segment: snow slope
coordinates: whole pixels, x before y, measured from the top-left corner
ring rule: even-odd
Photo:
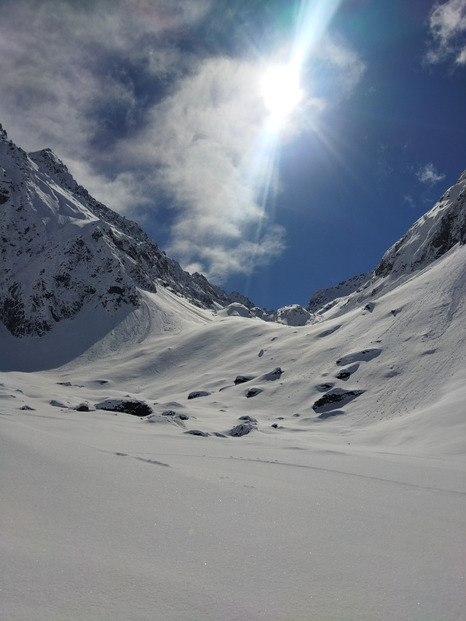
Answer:
[[[0,447],[2,548],[0,564],[3,619],[132,621],[253,620],[261,621],[435,619],[464,620],[466,560],[464,516],[466,511],[465,404],[465,247],[456,247],[423,273],[381,297],[371,311],[359,308],[321,322],[296,328],[243,317],[222,316],[193,306],[167,290],[144,294],[144,303],[80,356],[57,368],[26,373],[12,370],[1,374]],[[140,400],[153,410],[147,418],[93,408],[106,400]],[[351,400],[313,409],[319,399],[337,389],[362,393]],[[238,438],[230,433],[240,425],[249,425],[250,432]]]
[[[225,316],[197,308],[167,290],[160,290],[157,294],[141,293],[143,302],[102,338],[65,365],[36,373],[42,386],[47,386],[45,404],[54,398],[71,410],[84,401],[92,410],[101,399],[131,397],[148,403],[165,423],[162,412],[169,410],[189,416],[176,430],[179,434],[195,428],[210,434],[226,434],[237,424],[240,416],[250,416],[258,420],[253,433],[274,442],[277,435],[285,441],[305,445],[318,432],[326,430],[341,441],[357,441],[362,428],[385,429],[387,421],[411,415],[446,398],[464,378],[466,342],[465,248],[461,245],[414,278],[380,297],[371,309],[360,307],[313,324],[294,328],[243,317]],[[423,425],[423,437],[417,437],[414,420],[407,435],[388,433],[380,442],[400,446],[406,443],[417,452],[463,454],[465,411],[456,409],[432,418],[430,426]],[[13,362],[15,349],[23,345],[31,355],[31,368],[38,368],[46,345],[59,356],[60,339],[66,334],[77,343],[68,343],[68,350],[78,351],[87,336],[88,318],[84,315],[82,324],[73,319],[62,323],[64,331],[42,339],[17,339],[5,334],[3,352],[10,365],[6,378],[19,377],[27,384],[35,375],[17,373]],[[24,405],[38,407],[22,387]],[[439,433],[445,426],[449,430],[443,445]],[[197,391],[209,393],[196,399],[187,397]],[[237,376],[245,376],[249,381],[235,384]],[[16,391],[14,382],[8,390]],[[327,397],[328,403],[318,404]]]
[[[465,601],[464,578],[465,570],[464,517],[465,499],[464,462],[392,454],[387,455],[314,443],[303,451],[278,441],[265,443],[259,439],[232,439],[174,436],[169,425],[163,428],[120,415],[66,412],[56,408],[2,417],[1,451],[2,459],[1,552],[2,618],[10,620],[62,621],[93,620],[239,621],[376,620],[464,619]]]
[[[388,254],[367,281],[328,299],[315,315],[290,307],[275,315],[285,323],[261,321],[238,296],[229,305],[208,307],[157,280],[156,291],[146,289],[127,275],[138,302],[97,308],[91,299],[75,314],[63,317],[42,335],[15,336],[4,325],[0,330],[0,452],[1,502],[0,612],[7,621],[108,621],[212,621],[381,620],[464,620],[466,607],[466,456],[466,330],[466,252],[462,232],[464,178]],[[2,208],[12,206],[12,189],[1,186]],[[100,216],[91,210],[81,224],[100,227]],[[147,408],[145,417],[120,411],[128,405]],[[76,205],[66,193],[67,209]],[[78,226],[69,217],[63,226]]]

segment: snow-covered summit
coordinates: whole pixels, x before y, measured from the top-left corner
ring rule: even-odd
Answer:
[[[459,178],[455,185],[448,189],[432,209],[415,222],[405,235],[386,252],[374,272],[376,276],[398,276],[422,269],[446,253],[457,244],[463,245],[466,240],[466,170]]]
[[[121,309],[132,310],[140,303],[139,289],[155,293],[158,285],[166,287],[200,307],[213,308],[225,306],[235,300],[198,274],[191,276],[152,242],[137,224],[118,214],[96,200],[76,182],[67,168],[49,148],[28,154],[8,140],[7,132],[0,126],[0,231],[2,267],[0,275],[0,320],[13,336],[44,335],[60,320],[74,318],[85,305],[110,314]]]
[[[344,312],[355,306],[365,303],[371,304],[373,300],[400,285],[415,273],[425,269],[457,245],[464,245],[466,241],[466,170],[454,185],[445,192],[433,208],[416,221],[401,239],[389,248],[383,256],[378,266],[371,272],[354,277],[334,287],[316,291],[311,298],[307,309],[312,312],[325,313],[331,310],[332,314]]]

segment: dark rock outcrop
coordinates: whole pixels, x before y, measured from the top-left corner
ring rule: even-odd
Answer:
[[[140,417],[146,417],[152,413],[152,408],[142,401],[133,399],[108,399],[95,405],[95,409],[117,412],[126,413]]]
[[[364,393],[364,390],[346,390],[335,388],[324,395],[314,403],[313,408],[315,412],[326,412],[335,409],[335,405],[343,406]]]

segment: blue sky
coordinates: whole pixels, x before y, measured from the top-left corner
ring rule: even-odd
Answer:
[[[138,222],[153,240],[190,271],[199,271],[228,291],[239,290],[261,307],[274,308],[293,303],[307,304],[312,292],[374,268],[387,248],[454,183],[466,166],[466,0],[302,0],[237,1],[215,0],[2,0],[0,27],[0,121],[13,140],[28,151],[50,146],[94,197]],[[272,91],[266,94],[264,76],[271,76]]]

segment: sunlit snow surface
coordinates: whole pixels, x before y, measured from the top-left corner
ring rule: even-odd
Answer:
[[[2,332],[0,422],[1,513],[2,547],[0,561],[2,618],[12,621],[143,620],[185,621],[408,620],[466,619],[466,481],[465,248],[460,246],[371,305],[354,303],[348,312],[336,305],[316,323],[297,328],[198,309],[162,288],[134,312],[99,324],[91,313],[63,322],[43,339],[14,339]],[[154,412],[146,418],[94,409],[98,402],[131,398],[144,401]],[[312,408],[324,395],[338,390],[358,393],[350,401]],[[246,416],[256,420],[248,434],[236,438],[228,434]],[[18,359],[28,351],[30,372],[18,371]],[[188,399],[194,391],[209,394]],[[86,403],[90,412],[75,410]]]

